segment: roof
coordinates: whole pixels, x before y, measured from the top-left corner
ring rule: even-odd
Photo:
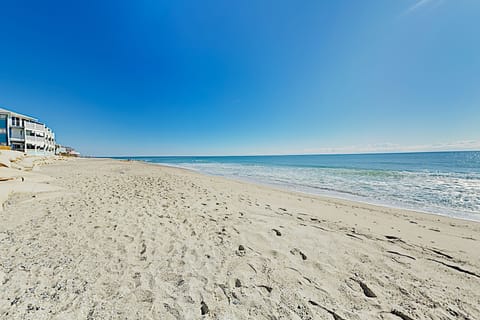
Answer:
[[[0,109],[0,114],[8,114],[8,115],[17,117],[21,118],[26,119],[37,122],[38,120],[35,118],[21,114],[8,110],[1,108]]]

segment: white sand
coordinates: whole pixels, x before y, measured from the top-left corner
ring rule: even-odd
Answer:
[[[282,191],[246,183],[202,175],[184,170],[135,162],[92,159],[72,159],[42,166],[31,172],[16,168],[28,181],[15,181],[0,217],[0,319],[328,319],[480,319],[480,223]],[[13,176],[10,168],[0,168],[0,176]],[[38,183],[34,188],[21,189],[21,183]]]

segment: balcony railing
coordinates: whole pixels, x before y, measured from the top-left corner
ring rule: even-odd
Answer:
[[[25,129],[30,130],[45,131],[45,125],[41,124],[34,123],[30,122],[25,122]]]
[[[20,135],[14,134],[16,135],[12,135],[11,134],[10,139],[15,140],[19,140],[24,141],[25,139],[25,137]]]
[[[45,139],[43,137],[27,136],[26,137],[25,142],[28,143],[37,145],[41,145],[45,144]]]

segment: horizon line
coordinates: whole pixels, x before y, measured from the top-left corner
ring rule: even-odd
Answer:
[[[304,156],[327,155],[370,155],[393,154],[405,154],[428,153],[442,153],[465,152],[480,152],[480,149],[463,149],[459,150],[440,150],[418,151],[377,151],[358,152],[330,153],[289,153],[267,154],[250,154],[214,155],[147,155],[85,155],[81,157],[102,158],[114,158],[135,157],[139,158],[158,157],[251,157],[274,156]]]

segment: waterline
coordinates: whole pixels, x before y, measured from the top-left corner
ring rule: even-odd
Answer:
[[[261,156],[241,157],[123,157],[138,160],[185,168],[208,174],[227,177],[280,187],[289,190],[329,196],[387,206],[444,215],[464,219],[480,221],[480,152],[443,152],[435,153],[350,155]]]

